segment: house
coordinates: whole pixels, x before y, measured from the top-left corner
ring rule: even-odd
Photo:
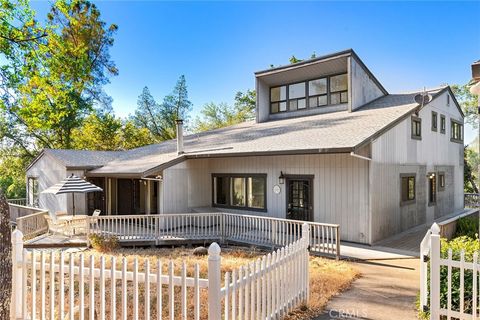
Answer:
[[[397,94],[389,94],[352,49],[255,73],[257,96],[256,120],[198,134],[183,135],[182,122],[178,123],[179,139],[125,151],[106,152],[63,150],[44,150],[27,169],[29,199],[50,210],[71,210],[71,198],[37,193],[72,173],[87,178],[104,189],[104,193],[76,195],[77,212],[91,213],[97,207],[107,215],[162,214],[211,210],[340,224],[341,240],[370,244],[408,229],[463,210],[463,114],[449,86]]]

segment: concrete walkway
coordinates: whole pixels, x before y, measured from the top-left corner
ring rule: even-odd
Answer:
[[[351,288],[340,295],[332,299],[328,304],[323,314],[313,320],[358,319],[377,319],[402,320],[417,319],[415,308],[415,302],[417,294],[419,290],[419,262],[418,258],[411,258],[409,259],[368,260],[353,262],[354,266],[362,273],[361,277],[353,283]]]

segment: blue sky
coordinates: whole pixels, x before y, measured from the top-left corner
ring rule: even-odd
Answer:
[[[308,58],[313,52],[322,55],[352,47],[390,93],[444,84],[465,83],[469,81],[471,62],[480,59],[480,1],[470,2],[232,2],[170,2],[148,1],[93,1],[99,6],[105,22],[118,24],[119,28],[111,54],[120,72],[105,89],[114,98],[113,107],[118,116],[126,116],[135,109],[137,98],[144,86],[148,86],[158,102],[171,91],[178,77],[182,74],[186,76],[190,97],[194,105],[194,115],[208,101],[232,103],[235,91],[254,88],[254,72],[275,65],[286,64],[292,54],[299,58]],[[33,6],[44,17],[48,2],[33,2]],[[467,131],[466,142],[473,138],[474,133]]]

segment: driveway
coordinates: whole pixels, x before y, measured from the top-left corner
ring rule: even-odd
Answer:
[[[353,263],[363,275],[353,283],[351,288],[333,299],[329,302],[324,313],[313,320],[359,319],[395,319],[402,320],[417,319],[415,308],[416,297],[419,290],[419,262],[418,258],[410,258],[408,259],[390,259],[368,260],[353,262]]]

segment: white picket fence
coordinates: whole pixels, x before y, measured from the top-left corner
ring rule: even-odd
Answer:
[[[148,259],[141,262],[136,258],[131,266],[124,257],[118,264],[114,256],[107,261],[103,255],[98,260],[92,256],[87,259],[80,253],[66,255],[62,250],[40,251],[33,250],[29,251],[23,248],[23,236],[20,230],[15,230],[12,235],[13,282],[12,303],[12,319],[113,319],[204,319],[208,308],[208,319],[277,319],[299,305],[308,301],[308,266],[309,226],[305,224],[300,238],[288,245],[246,266],[242,266],[231,273],[225,273],[222,286],[220,247],[214,242],[209,248],[207,279],[200,277],[199,265],[187,266],[184,262],[176,272],[174,262],[157,260],[153,265]],[[206,298],[207,302],[202,304],[202,293]],[[162,266],[168,266],[166,272]]]
[[[459,258],[455,258],[451,249],[449,249],[447,257],[441,257],[440,227],[434,223],[423,239],[420,246],[420,307],[422,310],[430,313],[430,319],[457,319],[461,320],[466,319],[480,319],[480,314],[478,308],[480,306],[479,281],[480,264],[478,260],[478,252],[473,253],[472,261],[466,261],[463,249],[459,254]],[[471,280],[472,286],[470,287],[465,285],[467,280]],[[459,279],[453,273],[459,273]]]
[[[283,247],[301,238],[302,234],[302,226],[306,223],[309,229],[309,238],[310,252],[332,255],[338,259],[340,255],[340,236],[339,225],[332,224],[308,222],[257,216],[222,213],[188,213],[184,214],[142,215],[86,217],[86,226],[87,239],[92,233],[106,236],[114,235],[121,241],[154,241],[156,245],[170,241],[190,240],[229,241],[276,247]]]

